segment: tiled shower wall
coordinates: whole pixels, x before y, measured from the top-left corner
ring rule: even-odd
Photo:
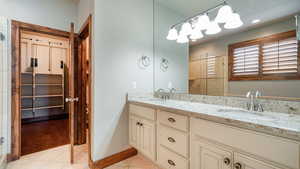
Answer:
[[[10,124],[11,100],[11,67],[10,42],[10,22],[5,18],[0,16],[0,33],[2,34],[0,40],[0,114],[0,137],[4,137],[4,143],[1,152],[2,154],[6,154],[11,151],[10,150],[9,146],[10,140],[10,127],[8,127]]]

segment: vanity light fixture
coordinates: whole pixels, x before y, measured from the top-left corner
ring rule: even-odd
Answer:
[[[225,29],[234,29],[239,27],[243,25],[243,23],[238,13],[234,13],[232,9],[227,3],[226,1],[225,1],[203,12],[197,13],[197,14],[182,21],[176,24],[172,25],[169,31],[167,38],[169,40],[177,40],[178,43],[188,43],[190,39],[191,40],[195,40],[199,39],[203,37],[202,31],[205,31],[205,34],[210,35],[219,33],[222,30],[219,25],[220,23],[223,24]],[[218,9],[219,9],[217,16],[214,20],[210,21],[208,14]],[[176,27],[180,25],[181,25],[181,29],[179,35],[178,34],[176,28]]]

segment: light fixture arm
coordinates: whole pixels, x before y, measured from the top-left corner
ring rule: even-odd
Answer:
[[[187,22],[196,17],[204,14],[207,14],[217,9],[218,9],[223,6],[229,4],[225,1],[227,0],[223,1],[223,2],[218,4],[215,6],[204,11],[198,13],[194,15],[183,20],[182,21],[175,24],[170,27],[171,29],[174,28],[179,25],[185,22]]]

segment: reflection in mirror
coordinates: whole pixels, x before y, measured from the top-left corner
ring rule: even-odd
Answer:
[[[249,91],[260,91],[261,95],[266,98],[270,98],[294,100],[300,100],[300,74],[299,37],[297,38],[299,31],[296,26],[299,21],[299,17],[294,17],[300,14],[300,0],[290,0],[288,4],[284,1],[280,0],[268,0],[264,1],[254,0],[229,0],[225,1],[211,0],[200,1],[198,0],[155,0],[154,11],[154,37],[155,90],[162,89],[166,91],[175,88],[177,93],[184,93],[204,95],[223,96],[240,96],[245,97]],[[161,69],[161,60],[168,60],[168,69],[164,70]],[[272,6],[272,8],[265,9],[268,6]]]

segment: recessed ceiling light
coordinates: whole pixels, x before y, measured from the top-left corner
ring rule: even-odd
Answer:
[[[254,24],[260,22],[260,19],[256,19],[252,20],[252,23]]]

